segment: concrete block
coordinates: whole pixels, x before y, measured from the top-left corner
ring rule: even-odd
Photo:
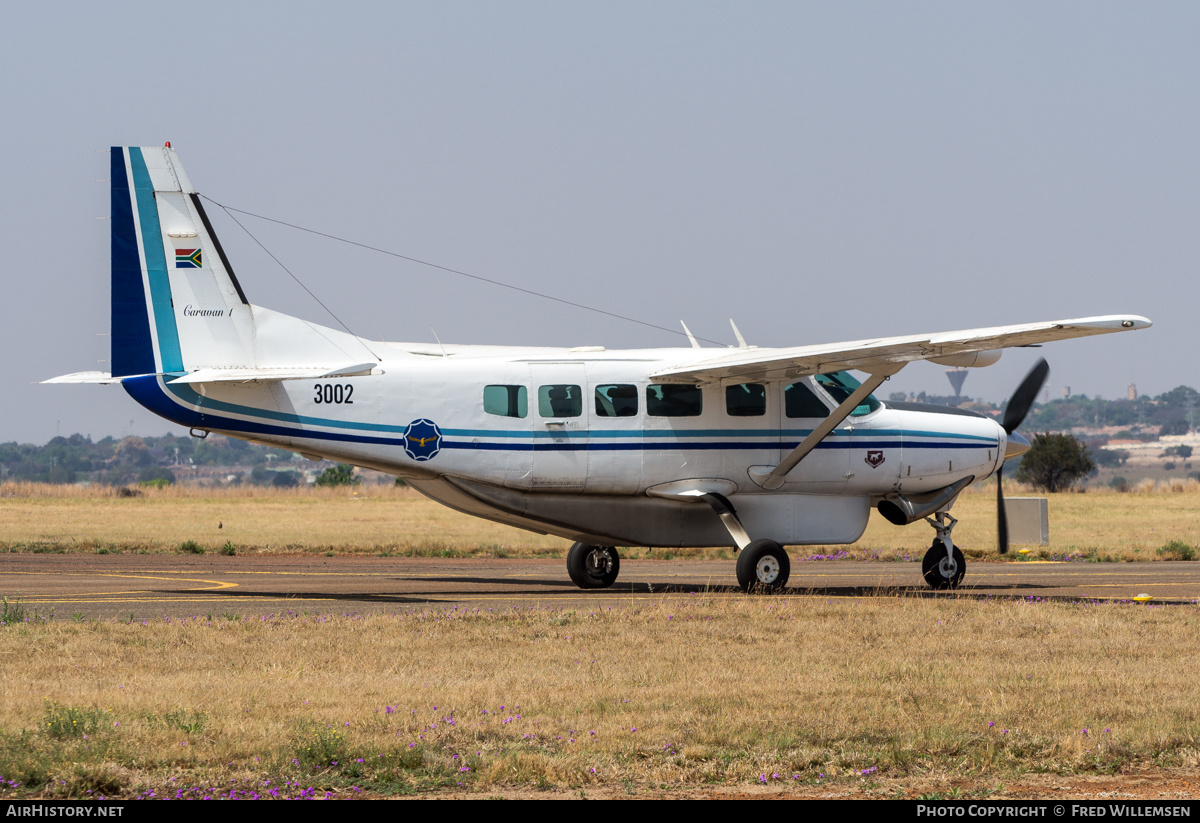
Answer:
[[[1048,498],[1015,497],[1005,499],[1010,543],[1014,545],[1026,545],[1049,546]]]

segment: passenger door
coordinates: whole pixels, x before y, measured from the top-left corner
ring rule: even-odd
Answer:
[[[532,422],[533,446],[533,489],[583,490],[586,482],[588,469],[589,417],[586,374],[582,362],[567,363],[534,363],[531,367],[534,389]]]

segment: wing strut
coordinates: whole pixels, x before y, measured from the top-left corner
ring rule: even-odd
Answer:
[[[889,377],[899,371],[905,364],[900,364],[888,371],[874,373],[852,393],[790,453],[775,468],[763,467],[753,467],[748,471],[751,479],[766,490],[777,490],[783,485],[785,476],[841,423],[846,419],[857,406]]]

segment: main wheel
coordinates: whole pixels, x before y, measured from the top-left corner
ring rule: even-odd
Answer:
[[[959,549],[955,547],[952,553],[952,560],[947,557],[945,545],[941,540],[935,539],[931,547],[926,553],[922,562],[922,568],[923,576],[927,584],[934,589],[955,588],[960,584],[965,574],[965,558]]]
[[[787,554],[779,544],[770,540],[758,540],[752,542],[741,551],[737,560],[736,571],[739,584],[745,591],[757,590],[770,592],[780,590],[786,585],[790,572],[790,562]]]
[[[575,542],[569,551],[567,561],[567,570],[572,581],[582,589],[609,588],[616,581],[619,571],[619,556],[615,547],[591,545]]]

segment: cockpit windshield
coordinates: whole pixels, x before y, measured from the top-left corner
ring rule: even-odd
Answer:
[[[815,379],[831,396],[839,405],[849,397],[862,384],[845,370],[832,373],[820,374],[816,375]],[[851,412],[851,416],[860,416],[868,414],[878,409],[882,405],[871,393]]]

